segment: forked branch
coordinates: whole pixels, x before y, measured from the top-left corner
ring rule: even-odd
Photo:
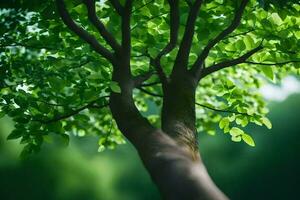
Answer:
[[[180,44],[179,50],[176,57],[174,68],[172,73],[176,73],[178,70],[187,68],[188,60],[193,39],[195,29],[195,25],[199,11],[203,1],[201,0],[196,0],[192,6],[191,6],[186,25],[184,33],[182,40]]]
[[[246,60],[254,54],[264,48],[260,45],[259,46],[246,53],[238,58],[230,60],[224,61],[220,63],[213,65],[204,69],[203,70],[200,78],[202,78],[210,74],[225,68],[236,65],[241,64],[246,62]]]
[[[162,67],[160,62],[154,59],[149,55],[150,61],[150,65],[154,67],[157,72],[159,78],[163,85],[166,85],[168,81],[168,79]]]
[[[138,76],[134,77],[134,83],[135,87],[139,87],[140,86],[146,81],[151,78],[155,73],[156,75],[155,71],[151,70],[150,70],[144,74],[142,74]]]
[[[121,15],[123,11],[123,8],[119,1],[120,0],[109,0],[109,1],[112,5],[119,15]]]
[[[179,26],[180,21],[179,8],[179,0],[168,0],[169,5],[170,9],[170,38],[168,43],[158,54],[155,59],[151,59],[150,57],[150,62],[156,69],[163,84],[166,84],[167,80],[167,78],[161,65],[160,61],[162,57],[170,52],[176,47],[178,38]]]
[[[90,34],[85,30],[78,25],[71,17],[68,11],[64,2],[64,0],[56,0],[56,3],[59,14],[61,17],[65,25],[82,39],[88,43],[95,51],[111,62],[115,61],[114,60],[113,54],[110,51],[100,44],[99,43],[95,37]]]
[[[238,9],[236,10],[234,18],[230,25],[218,35],[208,43],[206,47],[203,50],[201,54],[200,54],[195,62],[192,67],[192,72],[196,75],[196,79],[197,78],[201,77],[202,65],[208,55],[210,51],[216,44],[222,40],[236,29],[239,25],[241,21],[242,17],[243,14],[247,4],[248,4],[249,0],[242,0],[242,1]]]
[[[119,51],[120,50],[120,46],[112,35],[109,33],[104,25],[97,16],[96,11],[95,0],[85,0],[84,2],[86,5],[88,13],[88,17],[91,23],[96,27],[98,31],[105,40],[115,51]]]
[[[170,8],[170,39],[168,43],[165,47],[165,48],[161,50],[155,59],[156,60],[160,61],[161,57],[165,55],[172,51],[176,46],[178,37],[179,25],[180,20],[179,9],[179,0],[168,0],[168,1]]]

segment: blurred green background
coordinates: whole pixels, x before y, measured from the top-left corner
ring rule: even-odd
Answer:
[[[45,144],[39,154],[32,156],[29,160],[22,161],[18,158],[21,148],[17,141],[5,141],[13,126],[9,119],[3,118],[0,122],[0,199],[7,200],[100,200],[153,200],[160,199],[158,192],[143,167],[133,147],[129,144],[121,145],[115,150],[107,150],[101,153],[97,153],[97,138],[91,137],[77,138],[73,136],[69,148],[59,148],[53,144]],[[233,143],[228,136],[220,133],[215,136],[200,134],[200,150],[209,172],[219,187],[233,200],[268,199],[276,200],[291,199],[299,199],[300,165],[300,133],[299,129],[300,103],[300,94],[291,96],[283,102],[276,102],[270,103],[270,118],[273,123],[273,130],[268,130],[262,127],[254,126],[248,128],[248,132],[252,134],[256,142],[256,147],[252,148],[243,143]]]

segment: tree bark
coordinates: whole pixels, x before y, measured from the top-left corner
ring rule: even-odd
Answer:
[[[120,130],[129,140],[135,147],[145,167],[148,171],[153,181],[157,186],[163,198],[169,200],[226,200],[227,198],[217,187],[213,182],[208,174],[200,156],[197,146],[195,123],[194,92],[194,87],[188,84],[183,84],[183,82],[171,82],[164,90],[164,103],[162,111],[162,130],[153,127],[139,112],[134,103],[132,96],[133,83],[131,79],[129,67],[121,66],[114,69],[113,80],[118,81],[121,88],[121,94],[112,93],[110,99],[110,108]]]
[[[172,200],[224,200],[228,199],[218,188],[211,179],[201,159],[196,159],[186,148],[182,148],[176,141],[160,130],[156,130],[148,135],[146,142],[141,146],[136,147],[141,158],[153,181],[157,186],[161,194],[163,199]]]

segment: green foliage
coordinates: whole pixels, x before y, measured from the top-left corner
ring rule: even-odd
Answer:
[[[105,108],[110,92],[121,93],[119,85],[111,80],[112,65],[94,51],[83,41],[67,29],[57,15],[53,1],[42,3],[38,1],[16,1],[13,7],[8,3],[1,6],[19,8],[17,9],[0,9],[0,109],[0,118],[5,114],[15,120],[15,129],[7,139],[21,138],[21,144],[25,144],[24,155],[39,150],[41,144],[53,134],[58,135],[67,145],[70,133],[80,137],[95,134],[99,136],[99,152],[106,147],[112,147],[125,142],[113,120],[109,109]],[[257,89],[269,80],[276,82],[288,74],[299,74],[299,63],[285,63],[290,60],[299,61],[300,31],[300,5],[290,4],[289,9],[279,9],[275,6],[268,6],[268,10],[261,7],[271,1],[251,1],[244,14],[242,22],[235,32],[224,39],[213,48],[206,60],[206,66],[235,58],[262,44],[265,48],[247,60],[253,64],[246,63],[219,71],[204,78],[197,90],[197,103],[207,106],[197,108],[197,127],[199,132],[205,131],[211,135],[215,135],[216,123],[226,133],[230,133],[234,142],[242,141],[254,147],[254,140],[241,129],[251,123],[272,128],[271,122],[265,117],[268,111],[264,101]],[[141,54],[148,53],[154,57],[165,45],[169,39],[169,9],[165,1],[160,0],[147,4],[148,0],[134,1],[131,24],[132,36],[132,74],[137,75],[144,74],[149,68],[149,59]],[[194,62],[198,53],[204,48],[207,43],[230,24],[236,4],[234,1],[206,1],[201,10],[196,25],[196,31],[189,60],[190,64]],[[109,49],[110,48],[88,21],[85,8],[80,1],[67,0],[67,6],[72,16],[78,24],[95,36],[99,42]],[[119,17],[109,3],[97,4],[97,14],[119,43],[121,38]],[[137,105],[153,124],[159,126],[158,112],[149,114],[151,109],[161,107],[161,99],[136,90],[134,94]],[[178,48],[161,58],[165,72],[170,73]],[[180,1],[181,19],[180,36],[181,38],[189,9],[185,1]],[[160,85],[146,87],[149,92],[163,93]],[[158,80],[158,76],[153,76],[148,80],[149,84]],[[205,107],[209,106],[226,112],[220,112]],[[265,66],[259,63],[275,64]]]
[[[110,87],[113,92],[117,93],[121,93],[121,89],[117,82],[112,81],[110,84]]]
[[[259,4],[264,8],[267,9],[271,6],[275,6],[279,8],[285,7],[289,7],[294,4],[298,3],[298,4],[300,3],[299,0],[259,0]]]

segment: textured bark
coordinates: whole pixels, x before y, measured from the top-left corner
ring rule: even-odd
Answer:
[[[163,199],[172,200],[226,200],[227,198],[217,187],[213,182],[207,172],[205,167],[200,159],[195,159],[193,155],[186,148],[182,148],[176,141],[160,130],[157,130],[148,135],[147,141],[141,148],[137,148],[140,156],[146,168],[150,174],[154,183],[156,184],[161,194]]]
[[[122,94],[112,93],[110,99],[110,108],[119,128],[135,147],[145,167],[148,171],[153,181],[157,186],[163,198],[173,200],[224,200],[228,198],[218,189],[209,176],[199,154],[196,142],[194,96],[194,85],[190,83],[186,83],[181,81],[171,82],[164,89],[164,103],[162,113],[162,130],[156,128],[151,125],[148,120],[142,117],[135,105],[132,96],[133,82],[130,73],[129,66],[124,65],[125,61],[120,59],[119,63],[120,67],[115,67],[113,79],[119,83],[121,88]]]
[[[179,145],[186,148],[196,157],[194,158],[198,157],[198,149],[196,133],[195,122],[195,89],[196,85],[189,76],[183,77],[183,73],[181,73],[179,78],[174,75],[168,84],[164,88],[164,95],[162,111],[162,130],[178,142]]]

